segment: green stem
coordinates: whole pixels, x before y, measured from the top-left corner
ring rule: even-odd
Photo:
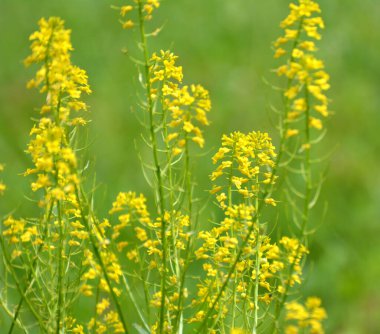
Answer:
[[[99,301],[99,297],[100,291],[99,286],[99,282],[98,282],[96,290],[95,304],[94,317],[94,324],[93,331],[92,329],[93,334],[96,334],[97,322],[98,314],[97,309],[97,305]]]
[[[191,182],[190,163],[190,159],[188,143],[188,136],[186,132],[185,137],[185,167],[186,187],[185,192],[187,193],[188,203],[188,212],[190,227],[192,226],[192,189]],[[185,285],[186,275],[187,271],[190,252],[189,253],[190,242],[188,241],[186,245],[185,253],[186,257],[185,261],[187,266],[183,268],[183,272],[181,276],[181,280],[179,289],[178,312],[176,318],[175,330],[181,326],[182,319],[183,303],[183,296]]]
[[[167,248],[166,225],[164,217],[165,207],[163,189],[162,173],[158,157],[158,149],[156,137],[156,128],[154,123],[153,104],[151,93],[151,78],[149,66],[149,59],[145,28],[143,8],[143,4],[141,0],[138,0],[139,20],[140,33],[141,43],[143,50],[146,86],[146,93],[148,102],[149,124],[150,133],[152,145],[153,156],[155,168],[155,172],[158,184],[158,191],[159,213],[161,217],[161,231],[162,253],[162,259],[163,265],[161,277],[161,296],[160,319],[159,323],[160,333],[164,332],[165,305],[166,295]]]
[[[97,245],[97,243],[94,236],[88,220],[88,214],[86,215],[83,208],[83,203],[81,197],[80,197],[78,188],[76,186],[75,191],[76,197],[81,214],[81,218],[82,222],[86,229],[89,235],[90,241],[93,247],[94,253],[98,261],[104,276],[105,280],[110,291],[111,296],[114,303],[125,333],[128,334],[128,330],[127,327],[120,304],[116,295],[112,287],[112,285],[105,266]],[[87,204],[87,211],[89,210]]]
[[[22,295],[15,311],[11,326],[8,332],[8,334],[12,333],[14,328],[14,324],[17,322],[20,311],[24,301],[24,296],[26,296],[28,291],[32,286],[32,281],[29,286],[26,287],[24,292]],[[35,267],[36,267],[39,254],[43,246],[41,243],[37,250],[35,259],[34,259],[32,263],[32,267],[29,271],[27,275],[28,277],[26,282],[30,282],[32,278]],[[52,213],[54,202],[51,202],[49,209],[47,210],[44,218],[42,222],[42,225],[50,219]],[[43,234],[45,239],[46,239],[46,235],[48,226],[46,223],[44,230],[45,230]]]
[[[46,331],[46,327],[38,312],[34,309],[34,307],[31,303],[26,297],[26,292],[21,287],[21,285],[18,279],[11,262],[6,253],[6,250],[3,238],[0,235],[0,244],[3,254],[7,268],[10,272],[15,281],[16,288],[20,294],[21,296],[26,302],[30,310],[33,315],[37,320],[41,328]]]
[[[9,309],[7,304],[5,301],[6,299],[2,300],[4,299],[0,298],[0,306],[5,312],[7,314],[11,317],[9,318],[15,319],[15,314]],[[15,326],[17,323],[17,326],[27,334],[28,332],[26,328],[20,320],[16,318],[16,320],[14,320]],[[7,333],[9,334],[9,332]]]
[[[284,113],[283,118],[280,122],[280,137],[281,135],[279,146],[279,152],[276,159],[272,174],[270,185],[273,183],[275,175],[279,167],[284,154],[287,141],[286,134],[288,129],[289,123],[287,119],[290,108],[290,99],[283,95]],[[297,30],[297,34],[293,44],[290,50],[291,58],[290,56],[289,63],[294,62],[293,51],[297,46],[299,42],[301,33],[302,32],[303,18],[301,18]],[[294,80],[288,77],[286,88],[287,91],[291,86]],[[274,190],[274,187],[272,186],[268,195],[271,196],[271,194]]]
[[[58,262],[58,277],[57,288],[58,302],[57,306],[56,329],[56,333],[58,334],[60,333],[61,323],[61,318],[62,310],[64,307],[62,306],[63,298],[62,284],[63,274],[63,242],[64,244],[63,225],[61,211],[61,204],[59,200],[57,203],[58,220],[59,228],[59,237]]]
[[[308,88],[307,83],[305,86],[305,98],[306,102],[305,121],[305,153],[304,157],[305,169],[305,193],[304,206],[302,218],[302,222],[300,232],[300,241],[296,251],[295,259],[297,259],[302,246],[306,239],[306,229],[309,218],[310,208],[309,208],[312,185],[311,174],[310,149],[310,128],[309,124],[310,110],[310,106]],[[278,326],[276,326],[276,322],[278,321],[282,311],[283,307],[286,302],[290,288],[290,284],[286,284],[285,290],[279,303],[277,303],[276,308],[274,320],[271,333],[278,333]],[[289,272],[287,277],[287,281],[289,281],[294,272],[295,263],[293,263],[289,269]]]
[[[254,231],[255,224],[253,222],[251,226],[250,226],[246,236],[242,243],[238,253],[229,271],[227,276],[214,301],[211,306],[212,307],[209,307],[207,312],[202,323],[201,324],[198,329],[198,333],[203,331],[211,316],[211,314],[214,310],[217,304],[228,284],[232,275],[234,272],[238,262],[239,262],[243,253],[244,249],[248,243],[249,240],[251,236]],[[254,218],[258,218],[260,210],[262,205],[260,205],[257,210]]]
[[[254,321],[252,330],[252,334],[256,334],[257,333],[258,321],[258,312],[259,304],[258,306],[259,287],[260,265],[261,259],[260,250],[261,246],[260,233],[260,228],[259,217],[257,217],[257,224],[256,245],[256,254],[255,275],[254,300]],[[257,175],[256,180],[256,189],[259,189],[259,180]],[[256,196],[256,207],[258,207],[258,196]]]

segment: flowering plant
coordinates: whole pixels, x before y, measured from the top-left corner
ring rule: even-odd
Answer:
[[[31,54],[25,61],[26,66],[39,65],[36,75],[27,85],[44,95],[39,117],[32,128],[27,149],[33,164],[24,174],[32,179],[31,185],[40,214],[33,218],[16,218],[12,215],[5,217],[0,240],[6,275],[3,288],[18,293],[18,299],[1,297],[2,306],[11,319],[9,333],[17,329],[50,333],[187,333],[193,331],[201,333],[324,333],[322,322],[327,316],[318,297],[309,297],[302,303],[302,273],[308,252],[309,216],[318,196],[321,181],[317,179],[313,167],[312,150],[322,137],[317,131],[323,131],[322,119],[329,116],[327,92],[329,78],[322,61],[315,57],[317,41],[324,26],[319,5],[313,0],[303,0],[290,4],[290,14],[280,23],[285,33],[274,44],[276,58],[285,59],[275,72],[285,79],[282,91],[283,104],[279,119],[279,149],[275,148],[268,133],[257,131],[246,133],[236,131],[222,136],[221,145],[212,158],[215,168],[211,175],[210,195],[213,199],[216,215],[208,221],[199,220],[201,208],[194,195],[196,186],[192,166],[196,150],[204,149],[204,129],[210,125],[209,116],[212,107],[208,90],[199,84],[185,84],[183,69],[172,51],[149,52],[148,41],[160,32],[147,33],[148,23],[161,4],[158,0],[133,0],[119,8],[121,28],[137,32],[141,54],[136,64],[141,71],[141,112],[146,116],[144,137],[151,152],[151,161],[143,161],[144,172],[156,201],[149,203],[144,195],[129,191],[119,192],[105,219],[98,217],[93,192],[86,187],[87,170],[78,133],[87,123],[87,107],[82,95],[91,93],[86,72],[72,64],[70,34],[61,18],[40,19],[39,30],[31,35]],[[289,232],[269,220],[267,210],[275,210],[284,205],[289,209],[294,225]],[[83,300],[92,307],[89,313],[81,314],[76,307]],[[0,195],[7,189],[0,181]]]

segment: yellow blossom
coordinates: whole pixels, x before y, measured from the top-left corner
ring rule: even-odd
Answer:
[[[328,107],[328,100],[324,92],[329,89],[329,76],[324,70],[324,66],[323,62],[315,57],[316,48],[315,41],[321,39],[320,30],[324,28],[323,20],[320,15],[321,11],[319,6],[315,0],[298,0],[297,3],[290,3],[290,14],[282,21],[281,26],[284,30],[284,35],[278,39],[274,44],[275,48],[275,59],[286,53],[289,49],[290,56],[285,65],[281,65],[277,70],[278,76],[286,76],[292,84],[283,94],[287,100],[287,104],[291,105],[291,110],[287,111],[287,118],[292,121],[300,119],[307,110],[310,115],[313,109],[324,117],[329,116]],[[309,126],[318,130],[322,129],[323,125],[321,120],[312,115],[309,119]],[[297,134],[295,131],[300,129],[291,129],[291,131],[286,131],[284,134],[287,139]]]
[[[122,26],[124,30],[125,29],[128,29],[133,28],[135,24],[134,23],[132,20],[128,20],[124,22]]]

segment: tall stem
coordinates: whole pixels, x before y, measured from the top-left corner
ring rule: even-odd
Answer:
[[[257,215],[256,224],[257,222],[256,244],[256,250],[255,277],[254,298],[254,321],[253,325],[252,334],[256,334],[257,333],[258,323],[258,312],[259,304],[258,306],[259,288],[259,282],[261,257],[260,250],[261,246],[260,231],[260,227],[259,218]],[[256,178],[256,189],[259,189],[259,180],[257,175]],[[257,208],[259,204],[258,201],[258,196],[256,196],[256,206]]]
[[[184,252],[185,252],[185,259],[180,276],[179,294],[178,305],[178,311],[176,315],[174,326],[174,331],[175,333],[178,329],[181,334],[183,325],[183,309],[184,293],[186,277],[187,272],[189,264],[190,256],[191,241],[189,236]],[[190,160],[190,155],[188,141],[188,135],[186,132],[185,137],[185,173],[186,185],[185,192],[187,196],[188,200],[188,212],[190,228],[193,230],[192,219],[192,187],[191,183]]]
[[[56,333],[58,334],[60,333],[61,323],[61,319],[62,309],[64,309],[64,306],[62,305],[63,299],[62,283],[63,275],[63,245],[64,241],[63,228],[63,224],[61,210],[61,203],[59,200],[57,203],[58,220],[59,228],[59,237],[58,260],[58,276],[57,289],[58,301],[57,305],[56,328]]]
[[[301,228],[299,233],[300,241],[296,251],[295,259],[297,259],[300,253],[302,245],[306,240],[306,230],[307,224],[309,220],[310,208],[310,199],[312,187],[311,171],[310,150],[310,127],[309,123],[310,111],[310,105],[308,87],[306,83],[305,88],[305,98],[306,102],[305,121],[305,139],[304,148],[305,154],[304,154],[305,176],[305,191],[304,206],[303,210]],[[278,321],[281,314],[282,309],[285,304],[287,299],[290,286],[291,285],[287,284],[284,292],[280,301],[276,306],[274,321],[272,327],[272,333],[278,333],[278,326],[276,326],[276,322]],[[289,272],[287,278],[288,282],[294,273],[295,264],[294,262],[289,268]]]
[[[41,243],[37,249],[36,255],[32,263],[32,265],[28,272],[27,277],[27,282],[30,283],[25,289],[17,305],[12,321],[11,325],[8,331],[8,334],[12,334],[14,327],[15,323],[17,323],[21,308],[24,302],[25,296],[27,295],[28,291],[32,287],[33,283],[32,279],[33,273],[33,271],[35,271],[38,261],[38,257],[42,249],[43,245]],[[50,219],[52,212],[53,207],[55,202],[51,202],[49,207],[45,214],[41,223],[46,225],[44,230],[45,230],[43,234],[46,238],[47,229],[47,225],[46,222]]]
[[[290,109],[290,99],[283,95],[284,114],[282,119],[280,122],[280,138],[279,149],[278,153],[273,170],[272,176],[270,184],[274,181],[274,177],[280,167],[280,164],[284,154],[287,142],[286,137],[289,124],[288,120],[287,120]],[[300,37],[302,30],[303,22],[303,18],[301,18],[297,30],[297,34],[293,44],[290,50],[290,55],[289,63],[294,62],[293,51],[297,46],[299,42]],[[290,88],[294,79],[288,78],[286,86],[286,91]],[[269,192],[269,197],[271,194],[274,190],[274,187],[272,186]]]
[[[206,313],[203,321],[199,327],[197,332],[201,332],[203,331],[211,316],[211,314],[215,309],[216,306],[228,284],[236,268],[237,264],[240,260],[244,250],[248,243],[248,242],[254,231],[255,224],[253,223],[249,228],[246,236],[242,243],[234,261],[229,271],[225,280],[212,304],[208,309],[207,313]],[[253,218],[254,220],[258,217],[262,207],[262,203],[257,209],[256,214]]]
[[[78,189],[76,186],[75,193],[77,202],[78,200],[78,205],[80,210],[82,223],[85,227],[90,239],[91,245],[92,243],[94,253],[98,261],[105,279],[106,283],[108,287],[113,301],[116,307],[117,312],[123,327],[124,333],[128,334],[128,331],[125,319],[117,296],[114,291],[108,274],[97,244],[95,237],[89,222],[89,215],[87,211],[87,215],[84,210],[83,202]],[[85,206],[89,212],[88,205]]]
[[[143,8],[143,4],[141,0],[138,0],[139,21],[141,44],[144,58],[145,76],[145,85],[148,105],[149,121],[149,125],[155,170],[155,174],[157,179],[158,195],[158,201],[159,213],[161,217],[161,231],[162,253],[162,260],[163,264],[161,276],[161,299],[159,329],[160,327],[160,333],[164,333],[165,304],[166,294],[166,276],[167,248],[166,227],[166,223],[164,215],[165,209],[162,174],[161,168],[158,157],[158,149],[156,135],[156,128],[154,120],[154,113],[153,102],[151,94],[151,78],[149,66],[149,58],[148,49],[145,31],[145,26]]]
[[[23,289],[19,280],[18,280],[16,271],[15,271],[10,259],[8,257],[6,250],[5,244],[3,239],[1,235],[0,237],[0,245],[7,268],[10,272],[15,281],[15,285],[23,300],[25,300],[25,301],[34,317],[38,322],[42,330],[47,331],[46,325],[44,321],[41,317],[39,313],[34,307],[30,300],[26,297],[27,289]]]

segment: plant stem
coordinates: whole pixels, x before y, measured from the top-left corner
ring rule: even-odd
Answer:
[[[31,280],[33,275],[33,271],[34,271],[37,264],[38,257],[41,250],[44,244],[40,244],[37,250],[35,259],[33,260],[32,265],[27,275],[28,277],[26,282],[30,282],[30,284],[30,285],[26,287],[24,292],[21,297],[19,302],[16,308],[12,322],[8,332],[8,334],[12,333],[14,328],[14,324],[18,321],[18,317],[23,303],[28,291],[32,286],[32,284]],[[52,213],[54,202],[53,200],[50,204],[50,206],[46,212],[44,217],[41,223],[43,224],[47,222],[50,218]],[[48,226],[49,225],[45,224],[44,233],[43,233],[46,239],[46,235]]]
[[[165,304],[166,296],[166,275],[167,267],[166,269],[167,256],[166,223],[164,215],[165,213],[165,207],[163,189],[162,173],[158,158],[158,152],[156,136],[156,129],[154,121],[154,116],[153,103],[151,93],[151,78],[149,66],[149,59],[145,28],[143,8],[143,4],[141,0],[138,0],[139,20],[140,33],[141,43],[143,51],[145,72],[145,85],[148,105],[149,121],[149,125],[152,147],[156,178],[158,183],[158,201],[159,213],[161,217],[161,231],[162,253],[162,262],[163,264],[161,276],[161,302],[160,311],[159,332],[164,333]]]
[[[279,149],[278,153],[273,170],[270,185],[271,185],[274,180],[274,176],[276,175],[277,171],[280,167],[280,164],[284,154],[287,142],[286,137],[287,132],[289,123],[287,119],[290,108],[290,99],[283,95],[284,114],[279,126],[280,130],[280,137]],[[290,56],[289,63],[292,63],[294,59],[293,55],[293,51],[298,45],[302,29],[303,22],[303,18],[301,18],[297,30],[297,34],[293,44],[290,50]],[[287,91],[293,82],[294,79],[288,78],[286,88]],[[270,190],[269,197],[273,191],[273,185]]]
[[[197,332],[202,332],[210,318],[211,314],[215,308],[224,291],[228,284],[232,275],[234,272],[238,262],[239,262],[243,253],[244,249],[248,243],[249,240],[251,236],[254,231],[254,224],[253,222],[251,226],[250,226],[246,236],[242,243],[238,253],[235,259],[221,288],[220,289],[218,294],[212,304],[208,309],[203,321],[199,327]],[[257,209],[254,219],[258,217],[261,206]]]
[[[128,334],[128,330],[127,327],[120,304],[116,295],[112,287],[112,285],[97,245],[97,243],[94,236],[88,220],[89,215],[84,212],[82,199],[81,199],[78,188],[76,186],[75,191],[76,197],[81,214],[81,218],[82,222],[86,229],[89,235],[90,241],[93,247],[94,253],[98,261],[104,276],[105,280],[110,291],[111,296],[114,303],[125,333]],[[88,212],[88,206],[87,209]]]
[[[46,327],[38,312],[36,311],[34,307],[31,303],[26,297],[26,291],[23,290],[12,265],[10,260],[7,255],[5,246],[4,241],[1,235],[0,236],[0,243],[1,249],[4,255],[3,256],[5,260],[7,268],[11,273],[12,277],[14,278],[16,287],[21,296],[26,302],[30,310],[33,315],[37,320],[41,328],[46,331]]]
[[[65,308],[62,306],[63,294],[62,288],[63,270],[63,245],[64,241],[63,230],[63,224],[61,212],[61,203],[59,200],[57,203],[58,220],[59,228],[59,237],[58,260],[58,276],[57,289],[58,301],[57,306],[56,329],[56,333],[58,334],[60,333],[62,308]]]
[[[306,240],[306,229],[309,218],[310,209],[309,205],[312,186],[311,173],[310,150],[310,127],[309,123],[310,111],[310,106],[308,88],[307,83],[305,86],[305,98],[306,102],[305,121],[305,153],[304,157],[305,171],[305,191],[304,208],[302,216],[302,222],[300,232],[300,241],[298,246],[296,250],[296,254],[295,258],[297,259],[302,245]],[[276,308],[274,320],[271,333],[277,333],[278,329],[276,325],[276,321],[278,321],[281,314],[282,309],[286,302],[288,294],[290,287],[287,283],[285,290],[279,303],[277,303]],[[289,273],[287,278],[288,282],[294,272],[295,263],[293,263],[289,269]]]
[[[255,277],[254,298],[254,321],[252,330],[252,334],[256,334],[257,333],[258,321],[258,307],[259,309],[258,303],[259,289],[260,267],[261,259],[260,250],[261,246],[260,233],[260,228],[259,217],[257,217],[257,224],[256,245],[256,250]],[[256,189],[259,189],[259,183],[258,176],[256,176]],[[258,207],[258,196],[256,196],[256,207]]]

